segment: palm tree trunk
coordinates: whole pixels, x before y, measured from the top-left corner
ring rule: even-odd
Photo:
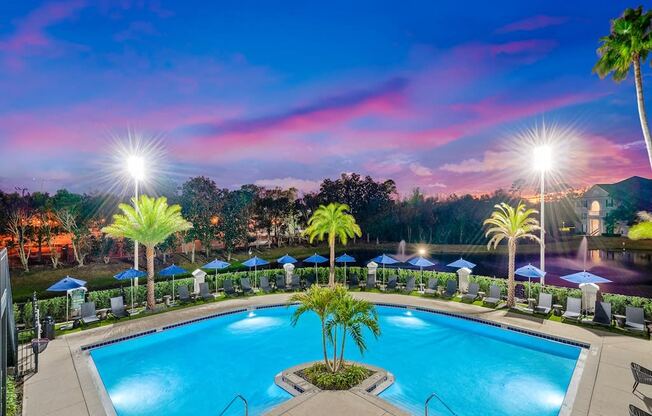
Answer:
[[[344,334],[342,340],[340,354],[340,360],[338,368],[342,368],[342,367],[344,363],[344,352],[346,337],[347,330],[344,327],[343,332]]]
[[[515,280],[514,282],[515,274],[515,258],[516,244],[514,240],[510,238],[508,242],[508,258],[509,256],[508,265],[508,293],[507,303],[510,308],[515,307]]]
[[[328,369],[332,371],[332,366],[331,368],[330,362],[328,358],[327,351],[326,337],[325,328],[325,323],[323,319],[321,320],[322,332],[322,344],[324,359],[324,361]]]
[[[639,57],[634,62],[635,83],[636,87],[638,109],[640,120],[642,130],[647,150],[650,166],[652,169],[652,137],[649,128],[646,115],[643,91],[642,78]]]
[[[154,291],[155,287],[154,282],[154,247],[147,246],[146,249],[147,271],[147,310],[155,310],[155,295]]]
[[[334,265],[335,255],[335,239],[333,236],[332,240],[331,242],[329,237],[329,241],[330,251],[329,272],[329,286],[332,287],[335,285],[335,269]]]
[[[337,353],[337,327],[334,328],[333,345],[333,372],[337,372],[338,368]]]

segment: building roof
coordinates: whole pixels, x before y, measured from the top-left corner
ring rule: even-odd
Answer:
[[[636,193],[642,196],[645,194],[652,196],[652,179],[649,179],[637,176],[633,176],[631,177],[616,183],[610,184],[596,184],[610,194],[610,196],[616,197],[624,194],[629,195]]]

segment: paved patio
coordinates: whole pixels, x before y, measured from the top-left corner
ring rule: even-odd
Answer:
[[[425,307],[480,317],[484,319],[583,342],[591,345],[579,383],[576,387],[577,393],[571,407],[562,409],[562,413],[576,416],[593,415],[610,416],[627,414],[627,406],[631,403],[643,409],[652,409],[652,387],[647,385],[638,388],[650,397],[631,393],[633,381],[629,366],[631,360],[652,368],[652,342],[645,340],[573,325],[563,324],[534,317],[511,313],[505,310],[496,310],[455,302],[395,294],[363,293],[354,294],[371,301]],[[27,380],[24,387],[24,414],[31,416],[78,415],[91,416],[115,414],[103,387],[97,385],[98,379],[94,366],[89,363],[88,353],[80,351],[83,345],[104,341],[232,309],[282,303],[288,300],[288,294],[275,294],[218,302],[118,323],[64,336],[53,341],[40,359],[39,373]],[[348,395],[328,392],[307,397],[302,403],[280,414],[310,416],[332,414],[335,405],[339,414],[367,414],[371,415],[394,414],[375,403],[364,402]]]

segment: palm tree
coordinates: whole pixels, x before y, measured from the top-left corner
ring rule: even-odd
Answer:
[[[611,21],[611,33],[607,36],[600,38],[601,44],[597,51],[599,58],[593,69],[602,79],[611,73],[614,80],[618,82],[624,80],[633,65],[639,116],[648,154],[650,164],[652,168],[652,139],[649,128],[645,108],[641,70],[641,64],[645,62],[652,47],[652,11],[643,12],[642,5],[635,9],[627,8],[622,16]]]
[[[378,315],[374,305],[367,301],[353,298],[346,290],[343,286],[336,286],[334,290],[334,300],[331,318],[327,322],[325,328],[331,339],[333,346],[333,372],[337,372],[344,365],[344,355],[347,336],[350,336],[353,341],[358,348],[361,354],[367,349],[363,331],[367,328],[376,339],[380,334],[380,327],[378,321]],[[338,331],[341,338],[339,361],[337,354],[337,347]]]
[[[344,246],[351,237],[362,235],[361,230],[355,219],[352,215],[347,213],[349,206],[345,204],[335,203],[331,203],[326,206],[322,205],[316,210],[308,221],[308,226],[303,235],[308,235],[311,243],[317,237],[321,242],[327,233],[330,252],[330,258],[329,285],[334,287],[335,281],[335,244],[337,237]]]
[[[168,206],[166,197],[153,198],[143,194],[139,200],[132,198],[134,206],[122,203],[118,206],[122,213],[113,216],[114,223],[101,230],[114,238],[126,238],[137,241],[146,247],[147,269],[147,308],[152,311],[155,307],[154,284],[154,263],[155,247],[166,240],[171,234],[192,228],[192,224],[184,219],[180,212],[182,208],[178,205]]]
[[[529,239],[540,242],[539,238],[532,233],[540,229],[538,220],[532,216],[538,212],[532,209],[526,209],[524,203],[520,202],[515,208],[505,203],[497,204],[493,207],[496,209],[489,218],[484,221],[483,225],[491,227],[487,229],[485,236],[491,238],[487,245],[487,249],[495,249],[502,240],[507,239],[509,261],[508,264],[508,296],[507,303],[509,307],[514,307],[515,289],[514,284],[515,260],[517,241],[521,239]]]
[[[630,239],[635,240],[648,239],[652,239],[652,213],[642,211],[638,214],[641,221],[630,228],[628,235]]]
[[[332,309],[332,305],[335,292],[329,288],[323,288],[313,284],[306,292],[294,294],[289,301],[299,303],[298,307],[293,314],[291,319],[291,323],[294,327],[302,315],[310,310],[319,316],[321,323],[322,345],[324,361],[328,369],[332,371],[333,368],[328,358],[327,345],[326,321]]]

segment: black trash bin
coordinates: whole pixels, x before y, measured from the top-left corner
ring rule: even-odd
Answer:
[[[46,338],[50,340],[54,340],[55,338],[55,322],[54,318],[50,316],[46,316],[43,321],[43,326],[42,330],[43,334],[43,338]]]

